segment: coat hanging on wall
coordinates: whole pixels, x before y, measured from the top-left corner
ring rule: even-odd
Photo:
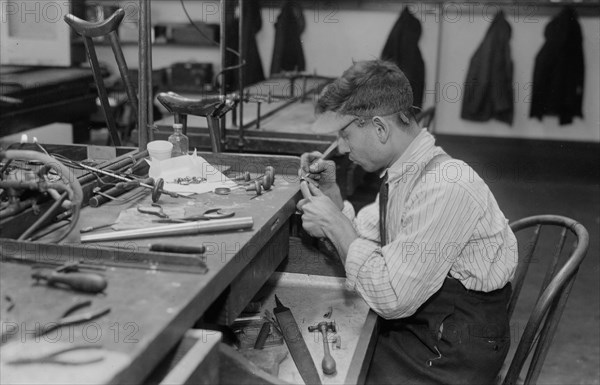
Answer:
[[[382,60],[389,60],[397,64],[404,73],[410,82],[413,93],[413,105],[417,107],[422,107],[425,78],[425,71],[424,62],[418,44],[422,32],[422,28],[419,20],[405,7],[396,23],[393,27],[383,49],[381,56]]]
[[[558,115],[560,125],[570,124],[575,116],[583,117],[582,110],[584,75],[584,58],[582,44],[582,33],[575,9],[566,6],[554,19],[549,22],[545,29],[545,36],[546,40],[536,57],[533,78],[533,87],[530,111],[530,116],[541,120],[544,115]]]
[[[246,64],[243,70],[244,82],[244,86],[251,85],[266,79],[265,77],[257,45],[255,35],[262,29],[262,18],[259,6],[250,1],[243,1],[244,20],[243,31],[244,59]],[[239,52],[239,30],[238,26],[239,20],[236,16],[230,23],[231,27],[227,37],[228,42],[227,46]],[[238,89],[239,75],[238,70],[232,70],[230,78],[232,83],[228,89],[233,90]],[[239,59],[228,52],[230,58],[227,65],[238,64]]]
[[[283,6],[275,24],[275,40],[270,72],[273,75],[285,71],[305,71],[305,58],[302,45],[301,35],[305,28],[305,21],[302,9],[298,2],[292,1],[286,1]]]
[[[464,88],[461,118],[473,121],[486,121],[493,119],[512,125],[514,108],[513,99],[513,64],[510,49],[511,27],[505,18],[503,11],[498,11],[483,40],[470,61]]]

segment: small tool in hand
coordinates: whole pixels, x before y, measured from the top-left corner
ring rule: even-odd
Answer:
[[[327,322],[323,321],[325,322],[321,322],[316,326],[309,326],[308,328],[309,332],[320,331],[322,335],[324,350],[324,356],[322,362],[322,369],[324,374],[331,375],[336,373],[336,363],[332,356],[331,357],[327,336],[327,331],[336,332],[336,327],[334,322]]]
[[[333,142],[332,142],[329,147],[328,147],[320,158],[314,160],[313,163],[317,162],[321,160],[327,160],[333,152],[337,149],[338,145],[337,140]],[[318,184],[311,178],[310,177],[310,173],[306,173],[302,176],[301,180],[305,180],[310,183],[316,186],[318,186]]]

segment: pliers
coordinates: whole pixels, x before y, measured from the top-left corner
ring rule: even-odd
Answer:
[[[37,356],[19,358],[8,361],[7,364],[12,365],[41,364],[73,365],[85,365],[99,362],[105,359],[103,356],[92,357],[87,359],[74,359],[80,355],[71,354],[66,357],[60,357],[64,354],[75,351],[92,350],[99,350],[104,348],[100,345],[76,345],[57,350],[53,352]]]
[[[77,314],[72,314],[75,312],[83,308],[91,306],[92,302],[93,301],[88,300],[84,301],[81,301],[68,308],[58,320],[48,323],[44,326],[40,326],[35,333],[36,338],[44,335],[52,331],[65,326],[86,322],[90,321],[103,316],[109,313],[111,309],[108,307],[102,309],[89,311],[85,313]]]
[[[152,205],[150,206],[138,206],[137,208],[138,212],[145,214],[148,214],[155,215],[161,218],[169,218],[169,216],[163,212],[162,206],[156,203],[152,203]]]

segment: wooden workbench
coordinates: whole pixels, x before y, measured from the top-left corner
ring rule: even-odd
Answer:
[[[3,135],[13,134],[25,130],[56,122],[72,123],[74,127],[73,132],[76,139],[82,137],[82,133],[86,133],[90,115],[96,110],[95,102],[97,95],[93,86],[94,81],[90,68],[59,68],[12,66],[3,66],[0,76],[0,83],[2,87],[0,95],[7,98],[0,101],[0,125]]]
[[[98,381],[93,377],[91,382],[110,383],[139,383],[221,294],[227,292],[219,308],[213,310],[214,319],[226,324],[236,317],[253,295],[263,284],[287,254],[289,226],[288,220],[294,211],[299,192],[296,173],[299,159],[291,157],[248,156],[225,154],[213,157],[208,153],[206,159],[213,164],[224,164],[236,170],[262,170],[269,164],[277,171],[276,184],[272,190],[258,198],[249,200],[253,196],[245,193],[220,196],[209,193],[198,196],[193,203],[203,207],[221,207],[234,209],[238,217],[251,216],[254,220],[254,227],[248,231],[153,239],[131,240],[122,251],[108,247],[111,243],[81,245],[78,241],[79,234],[75,232],[59,246],[2,240],[2,254],[16,256],[25,254],[34,255],[39,261],[75,258],[95,260],[108,253],[113,259],[148,254],[146,247],[150,241],[168,240],[182,244],[204,243],[209,248],[204,259],[209,271],[205,274],[177,273],[147,269],[141,261],[139,268],[109,268],[105,273],[109,284],[104,294],[92,296],[33,284],[30,266],[2,261],[0,272],[2,321],[16,323],[21,328],[17,333],[23,342],[29,342],[25,331],[33,329],[36,322],[43,324],[55,320],[72,304],[83,297],[92,299],[94,307],[110,306],[111,312],[95,322],[101,335],[95,343],[102,344],[110,357],[98,371]],[[146,195],[125,205],[110,205],[97,209],[86,207],[82,212],[78,227],[113,221],[121,210],[141,204],[150,204],[150,197]],[[32,370],[32,366],[10,367],[0,369],[3,377],[15,373],[26,381]],[[74,325],[74,342],[88,343],[87,329]],[[164,195],[159,202],[166,206],[174,203],[175,199]],[[70,376],[71,381],[82,383],[90,377],[82,372],[85,377]],[[65,377],[47,377],[46,382],[64,383]],[[5,296],[9,296],[16,305],[10,312],[6,312],[8,305]],[[69,343],[69,335],[63,335],[57,340]],[[6,356],[7,343],[3,348],[2,356]]]
[[[275,187],[254,200],[252,192],[238,191],[227,196],[205,193],[192,200],[172,198],[163,194],[159,202],[166,211],[183,204],[187,209],[200,210],[216,207],[235,211],[237,217],[251,216],[255,222],[252,230],[186,236],[81,244],[78,232],[74,232],[59,245],[44,244],[44,238],[34,243],[0,239],[2,259],[0,263],[0,315],[3,331],[10,340],[2,345],[0,357],[0,375],[3,383],[143,383],[168,353],[198,320],[228,326],[238,316],[288,254],[290,222],[299,194],[297,171],[299,164],[298,157],[229,154],[200,154],[213,165],[220,165],[232,172],[250,171],[255,177],[268,165],[276,169]],[[77,260],[110,265],[114,261],[127,262],[129,266],[111,266],[104,273],[109,283],[104,293],[96,295],[77,293],[32,282],[30,264],[5,260],[7,256],[34,259],[38,262]],[[17,366],[6,364],[12,358],[75,345],[102,346],[102,362],[78,366],[40,364]],[[92,301],[91,309],[110,308],[110,313],[91,322],[60,329],[36,340],[32,334],[37,324],[45,325],[56,320],[73,304],[88,299]],[[202,259],[208,269],[204,274],[196,273],[196,256],[187,272],[184,265],[168,265],[168,254],[148,252],[148,243],[163,241],[185,245],[204,244],[208,249]],[[151,203],[149,194],[139,194],[136,198],[123,202],[112,202],[97,209],[89,207],[83,208],[77,228],[113,222],[122,211]],[[371,317],[366,332],[346,353],[349,359],[362,362],[367,354],[374,326]],[[336,381],[345,378],[346,373],[341,373]],[[359,379],[358,372],[349,375]]]

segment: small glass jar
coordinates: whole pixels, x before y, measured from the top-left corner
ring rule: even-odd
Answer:
[[[183,125],[179,123],[173,124],[174,133],[168,137],[168,141],[172,143],[173,145],[171,156],[175,157],[189,154],[189,140],[187,136],[182,133]]]

